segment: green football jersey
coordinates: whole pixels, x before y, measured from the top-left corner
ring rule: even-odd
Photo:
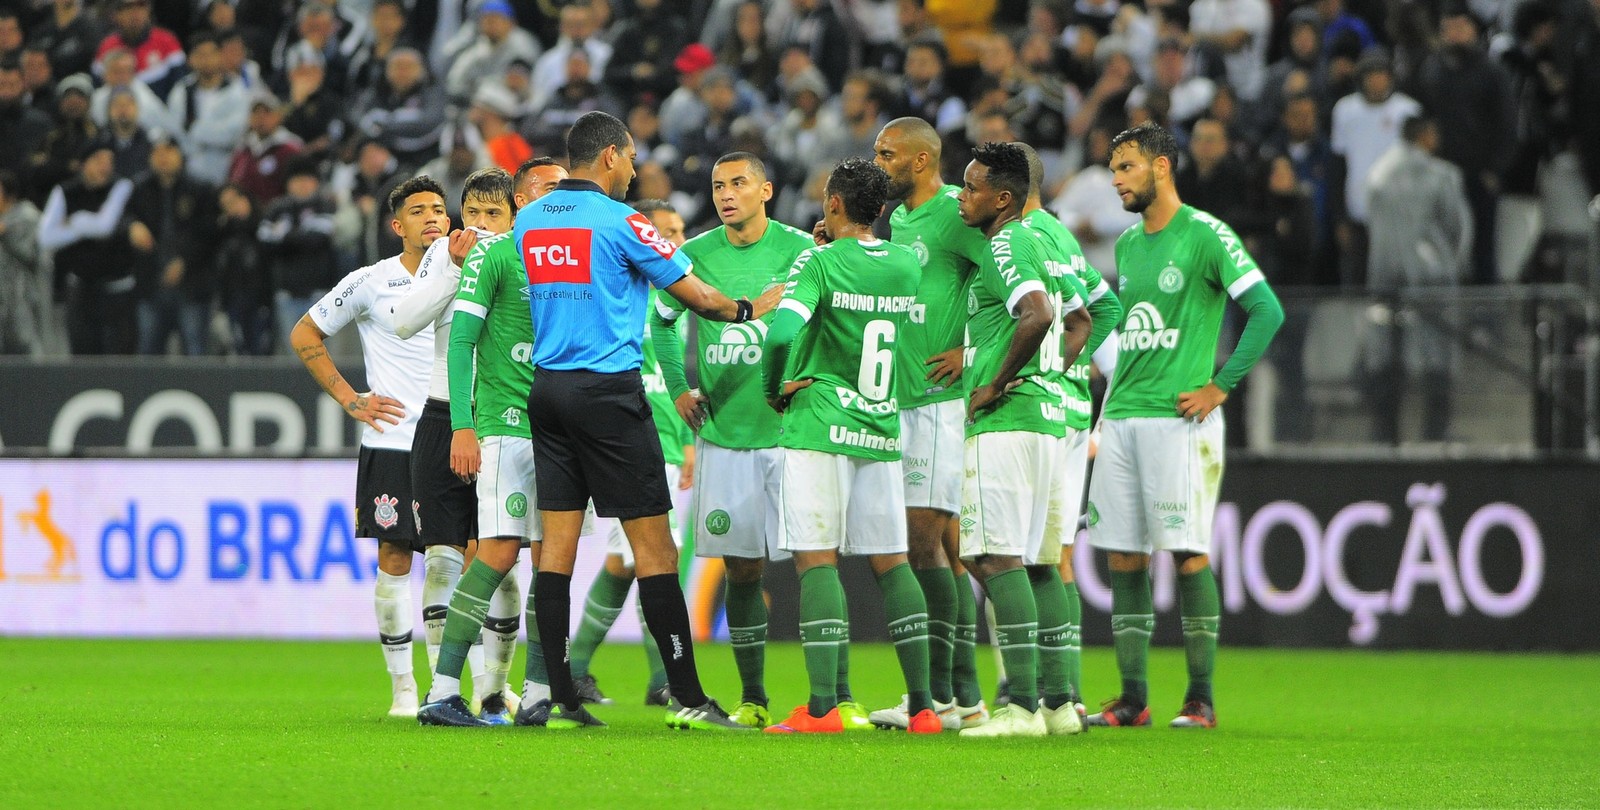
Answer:
[[[499,435],[528,438],[531,434],[526,407],[534,371],[531,362],[533,335],[526,279],[515,240],[507,233],[480,240],[465,259],[454,310],[484,319],[484,330],[476,346],[474,391],[475,427],[479,437]]]
[[[646,398],[650,405],[666,463],[680,466],[684,461],[684,447],[693,443],[693,433],[677,413],[657,358],[650,328],[645,328],[642,346],[642,360],[641,371]],[[662,298],[671,298],[656,290],[651,290],[651,307],[655,307]]]
[[[780,307],[797,313],[807,321],[796,339],[784,379],[815,381],[795,394],[782,419],[781,446],[887,461],[901,459],[899,407],[896,397],[895,344],[915,304],[919,273],[917,257],[907,248],[878,240],[844,239],[803,252],[794,263]]]
[[[1177,395],[1204,386],[1214,374],[1219,334],[1227,297],[1237,297],[1265,278],[1231,227],[1201,210],[1184,204],[1161,232],[1145,234],[1142,223],[1130,227],[1118,240],[1115,247],[1119,276],[1119,294],[1126,309],[1120,335],[1118,367],[1103,411],[1106,418],[1177,417]]]
[[[980,265],[969,294],[970,317],[967,328],[964,388],[967,397],[977,388],[993,381],[1001,366],[1016,330],[1015,307],[1024,295],[1034,291],[1045,293],[1056,316],[1038,351],[1016,375],[1021,384],[1001,397],[998,404],[979,413],[965,428],[968,436],[991,432],[1034,432],[1063,438],[1067,423],[1065,404],[1067,364],[1062,354],[1063,332],[1062,319],[1067,312],[1083,306],[1080,283],[1069,271],[1053,275],[1045,264],[1045,244],[1038,234],[1018,220],[1005,224],[990,241],[991,256]]]
[[[907,409],[961,398],[964,392],[958,384],[949,387],[926,380],[928,357],[961,346],[968,314],[966,309],[967,291],[978,264],[989,254],[988,240],[980,232],[963,224],[956,207],[960,186],[946,184],[937,194],[912,211],[901,205],[890,216],[891,242],[911,248],[921,265],[916,305],[897,344],[899,405]]]
[[[708,442],[728,449],[762,449],[776,446],[781,419],[766,403],[761,390],[760,360],[771,315],[762,319],[741,324],[714,322],[697,318],[698,369],[701,393],[708,399],[707,418],[699,433]],[[689,240],[681,249],[693,263],[693,275],[731,298],[756,299],[772,285],[782,283],[799,253],[816,245],[811,235],[773,220],[759,240],[745,247],[730,244],[723,225]],[[671,320],[680,317],[686,308],[670,295],[660,297],[658,311]],[[684,380],[667,381],[674,396],[688,389]]]
[[[1051,277],[1071,277],[1079,283],[1072,290],[1082,297],[1085,307],[1110,290],[1098,271],[1089,264],[1073,234],[1051,213],[1041,208],[1023,216],[1023,222],[1043,240],[1044,266]],[[1064,382],[1066,391],[1067,427],[1076,430],[1089,429],[1092,415],[1092,400],[1090,388],[1090,354],[1086,351],[1081,353],[1067,369]],[[1058,312],[1057,317],[1061,317],[1066,313]]]

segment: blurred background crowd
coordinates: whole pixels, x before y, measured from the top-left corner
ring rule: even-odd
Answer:
[[[0,350],[12,354],[266,354],[282,350],[289,326],[345,272],[399,251],[384,202],[393,185],[420,171],[439,179],[458,205],[460,184],[473,169],[561,153],[564,128],[586,110],[606,110],[626,120],[640,147],[639,176],[629,196],[672,200],[695,233],[718,222],[709,198],[712,161],[732,149],[764,155],[777,190],[772,214],[804,229],[820,215],[820,183],[838,159],[869,154],[880,125],[895,116],[921,115],[943,132],[945,180],[956,183],[975,143],[1025,139],[1047,159],[1046,203],[1080,239],[1093,265],[1114,276],[1113,239],[1137,218],[1121,209],[1104,164],[1111,135],[1147,119],[1173,127],[1186,151],[1177,182],[1183,198],[1234,225],[1276,285],[1355,288],[1562,281],[1586,273],[1590,200],[1600,189],[1600,0],[708,0],[103,0],[13,0],[0,8]]]

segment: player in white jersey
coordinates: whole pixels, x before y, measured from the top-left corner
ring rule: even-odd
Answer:
[[[462,220],[467,229],[435,240],[423,258],[410,293],[394,306],[396,335],[408,340],[431,326],[433,330],[434,358],[427,403],[419,420],[410,459],[417,532],[425,548],[427,576],[423,592],[423,616],[430,669],[436,668],[450,597],[476,549],[478,504],[472,479],[451,471],[452,434],[449,409],[448,350],[452,304],[461,280],[460,264],[480,236],[492,236],[510,231],[513,214],[512,177],[502,169],[495,167],[471,173],[464,183],[461,202]],[[515,575],[503,579],[491,602],[481,641],[471,647],[466,660],[474,678],[473,703],[481,703],[481,714],[503,725],[510,724],[517,699],[505,684],[515,646],[521,595]]]
[[[433,330],[430,325],[410,341],[403,340],[395,333],[393,306],[407,295],[427,249],[449,229],[443,190],[436,182],[422,175],[403,182],[390,194],[391,228],[402,238],[402,253],[350,273],[310,309],[293,328],[289,342],[315,380],[350,416],[364,423],[356,479],[356,536],[378,541],[379,558],[375,597],[379,634],[394,693],[390,716],[414,717],[418,708],[417,686],[412,671],[412,614],[410,576],[413,551],[421,551],[414,521],[403,518],[413,503],[409,459],[416,424],[422,412],[433,349]],[[325,339],[354,323],[362,341],[368,391],[359,392],[345,380],[327,353]]]

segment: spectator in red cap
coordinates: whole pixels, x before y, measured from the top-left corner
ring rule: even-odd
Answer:
[[[660,124],[662,137],[669,143],[677,144],[690,132],[703,126],[708,112],[699,97],[700,86],[704,73],[716,64],[716,59],[710,49],[700,43],[693,43],[683,48],[674,59],[673,65],[678,75],[678,87],[667,98],[661,107]]]

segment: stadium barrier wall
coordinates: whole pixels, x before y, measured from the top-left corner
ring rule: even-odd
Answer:
[[[356,466],[354,458],[280,460],[0,459],[0,635],[127,637],[229,637],[319,639],[373,639],[376,632],[372,603],[377,554],[376,543],[354,539],[353,489]],[[583,589],[603,564],[604,540],[582,542],[575,575]],[[612,630],[615,638],[637,640],[641,636],[631,600]],[[411,568],[419,640],[423,566],[418,559]],[[519,569],[525,589],[529,572],[525,561]]]
[[[1212,558],[1223,602],[1222,642],[1233,645],[1397,649],[1526,650],[1600,650],[1600,499],[1600,466],[1590,463],[1309,461],[1230,459],[1215,522]],[[1083,638],[1087,644],[1111,645],[1109,579],[1103,555],[1093,551],[1080,531],[1073,558],[1084,605]],[[842,569],[850,599],[852,639],[885,640],[880,596],[869,571],[857,564]],[[1159,554],[1153,567],[1158,644],[1182,643],[1171,558]],[[772,578],[771,637],[794,638],[796,591],[788,591],[793,573]]]
[[[1223,598],[1225,644],[1396,649],[1600,650],[1600,605],[1594,599],[1600,568],[1600,465],[1577,463],[1395,463],[1255,460],[1231,461],[1216,519],[1213,560]],[[371,593],[377,549],[352,537],[354,461],[347,459],[0,459],[0,635],[371,638]],[[1080,536],[1075,560],[1085,605],[1084,638],[1090,644],[1109,644],[1109,591],[1103,562]],[[725,638],[719,564],[685,557],[690,567],[687,591],[699,638]],[[863,560],[847,560],[842,569],[850,599],[853,639],[884,640],[880,593]],[[797,586],[791,565],[775,564],[768,579],[773,639],[795,639]],[[1159,644],[1180,641],[1171,562],[1159,557],[1154,570]],[[574,603],[602,561],[605,545],[598,537],[581,544]],[[631,601],[611,634],[617,641],[640,638]],[[421,564],[413,566],[419,600]]]

